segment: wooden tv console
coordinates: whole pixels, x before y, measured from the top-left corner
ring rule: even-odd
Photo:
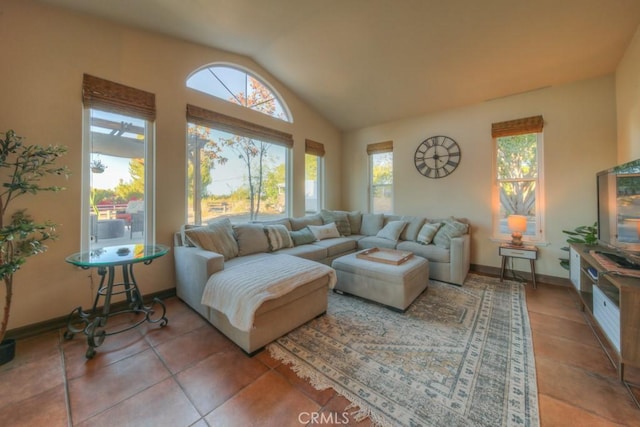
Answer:
[[[599,246],[588,246],[584,244],[570,244],[570,279],[576,289],[582,305],[582,309],[587,311],[596,326],[608,340],[610,348],[603,346],[612,361],[616,365],[620,381],[624,381],[624,366],[628,364],[640,368],[640,270],[624,269],[602,255],[598,252],[613,252],[612,250]]]

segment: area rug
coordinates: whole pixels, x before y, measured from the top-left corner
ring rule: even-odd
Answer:
[[[320,390],[330,387],[352,402],[354,419],[359,420],[369,417],[374,424],[388,426],[539,426],[539,418],[535,365],[530,327],[523,284],[470,274],[462,287],[431,281],[428,287],[404,313],[394,312],[383,306],[352,296],[330,293],[328,313],[296,329],[268,346],[271,356],[290,365],[295,372]]]

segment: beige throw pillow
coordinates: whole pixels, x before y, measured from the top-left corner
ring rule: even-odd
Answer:
[[[279,225],[270,225],[264,226],[264,232],[268,238],[269,246],[269,251],[275,251],[284,248],[289,248],[294,246],[293,242],[285,225],[277,224]]]
[[[416,239],[417,242],[426,245],[430,244],[432,242],[435,235],[442,225],[442,223],[439,222],[435,223],[428,223],[424,224],[420,230]]]
[[[239,250],[234,234],[231,222],[228,218],[215,221],[206,226],[189,229],[185,230],[184,232],[189,241],[194,245],[202,249],[218,253],[224,256],[225,261],[237,257]]]
[[[375,235],[378,237],[390,240],[397,241],[400,235],[408,223],[405,221],[390,221]]]
[[[338,231],[335,223],[330,223],[325,225],[320,226],[308,225],[308,229],[309,228],[316,238],[316,240],[322,240],[330,238],[337,238],[341,236]]]

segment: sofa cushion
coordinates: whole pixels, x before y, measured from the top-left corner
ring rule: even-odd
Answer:
[[[298,246],[291,248],[287,248],[277,251],[278,254],[286,254],[303,258],[314,261],[318,261],[321,262],[327,258],[327,249],[323,247],[318,246],[314,244],[308,244],[304,245]]]
[[[384,214],[383,217],[383,227],[392,221],[397,221],[402,219],[402,216],[393,214]]]
[[[352,235],[353,234],[359,234],[360,232],[362,220],[362,213],[359,211],[353,211],[349,212],[346,212],[350,225]]]
[[[311,243],[316,241],[316,237],[308,227],[302,229],[297,231],[290,231],[290,235],[294,244],[294,246],[298,246]]]
[[[285,226],[281,224],[277,224],[273,225],[268,225],[264,226],[264,233],[267,236],[269,244],[269,251],[275,251],[284,248],[290,248],[294,246],[293,242],[289,234],[289,230]]]
[[[420,230],[416,239],[415,240],[419,243],[424,245],[428,245],[432,242],[435,235],[442,225],[439,221],[435,223],[425,223]]]
[[[316,240],[321,240],[340,237],[340,235],[338,231],[335,223],[331,223],[319,226],[309,225],[308,227],[312,232],[316,238]]]
[[[265,234],[263,225],[252,223],[245,223],[243,224],[234,224],[233,227],[238,245],[238,256],[244,256],[256,253],[269,252],[269,242],[267,237]]]
[[[424,245],[417,242],[402,241],[397,244],[397,250],[410,251],[416,255],[427,259],[431,262],[449,263],[451,261],[450,254],[451,250],[434,245],[435,244]]]
[[[185,230],[185,234],[191,243],[202,249],[215,252],[224,256],[225,260],[231,259],[238,256],[238,244],[235,238],[233,229],[230,221],[227,217],[212,222],[206,226],[188,229]]]
[[[335,238],[318,241],[312,243],[313,245],[320,246],[326,248],[327,252],[327,257],[331,257],[342,254],[354,251],[356,249],[357,245],[356,241],[347,237],[338,237],[340,238]]]
[[[362,215],[362,222],[361,226],[360,233],[369,236],[375,236],[382,228],[384,219],[383,214],[373,214],[367,213]]]
[[[344,236],[348,236],[352,234],[351,227],[348,217],[346,212],[332,211],[327,210],[323,209],[320,214],[322,218],[324,224],[328,224],[334,222],[337,228],[340,235]]]
[[[304,228],[309,225],[323,225],[322,217],[318,214],[313,214],[315,215],[310,215],[302,217],[292,218],[288,218],[291,226],[291,230],[296,231],[300,230]]]
[[[375,236],[390,240],[395,241],[399,239],[400,235],[408,223],[405,221],[389,221]]]
[[[459,237],[465,234],[467,234],[469,225],[465,223],[456,220],[452,218],[450,218],[443,221],[443,224],[437,232],[433,240],[434,244],[443,248],[448,249],[450,248],[450,241],[452,238]]]
[[[361,239],[357,241],[358,249],[381,248],[395,249],[397,242],[392,240],[374,236],[368,236]]]
[[[426,220],[424,217],[408,216],[403,216],[401,219],[408,222],[407,226],[405,227],[400,236],[401,240],[411,241],[415,241],[421,228]]]

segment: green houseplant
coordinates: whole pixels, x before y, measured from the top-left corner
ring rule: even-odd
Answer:
[[[585,225],[577,227],[573,230],[563,230],[562,232],[568,235],[566,241],[568,244],[575,243],[583,243],[587,245],[597,245],[597,221],[592,225]],[[569,259],[561,258],[560,261],[560,265],[567,270],[569,269]],[[560,248],[565,251],[569,251],[569,246]]]
[[[15,349],[15,340],[4,340],[7,329],[13,293],[14,275],[30,256],[46,251],[45,241],[57,238],[55,224],[49,221],[37,222],[23,209],[9,210],[12,203],[18,197],[29,194],[34,195],[42,191],[61,191],[64,187],[41,185],[41,180],[51,175],[63,175],[67,177],[69,173],[66,166],[59,167],[55,165],[56,160],[66,153],[66,147],[54,146],[25,145],[22,138],[12,130],[8,130],[0,140],[0,184],[0,275],[5,286],[5,298],[2,319],[0,326],[0,340],[2,347],[9,347],[6,353],[9,360],[0,360],[0,364],[12,360]]]

